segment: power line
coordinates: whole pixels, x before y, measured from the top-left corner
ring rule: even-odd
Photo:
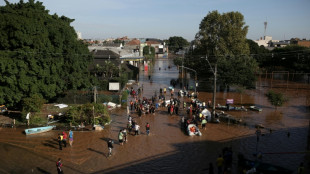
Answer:
[[[76,54],[72,53],[74,54],[70,53],[66,53],[52,52],[41,52],[31,51],[15,50],[0,50],[0,52],[9,52],[13,53],[28,54],[35,54],[50,55],[61,55],[65,56],[67,55],[78,56],[82,55],[80,56],[90,56],[91,54],[91,52],[88,53],[90,54],[80,54],[74,53]]]
[[[271,52],[267,53],[249,54],[242,54],[236,55],[232,54],[220,55],[205,55],[207,54],[201,55],[189,55],[192,57],[228,57],[233,56],[231,57],[249,56],[268,56],[275,57],[281,55],[287,55],[310,54],[310,49],[306,49],[304,50],[298,50],[282,52]],[[39,54],[48,55],[46,54],[53,55],[60,55],[67,56],[65,55],[80,56],[88,56],[92,55],[90,51],[89,54],[69,53],[50,52],[43,52],[37,51],[39,52],[33,51],[15,50],[0,50],[0,52],[8,52],[24,54]],[[187,55],[188,57],[188,54],[184,54]],[[180,56],[182,56],[181,54]]]

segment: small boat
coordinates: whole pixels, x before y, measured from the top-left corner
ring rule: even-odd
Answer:
[[[196,135],[201,136],[202,135],[201,132],[200,132],[198,127],[194,124],[189,124],[187,127],[187,132],[189,136],[193,136]]]
[[[261,112],[262,110],[263,109],[256,106],[250,106],[250,110],[257,111]]]
[[[33,128],[25,129],[25,134],[28,135],[40,133],[46,132],[51,130],[56,126],[44,126],[46,127],[41,127]]]

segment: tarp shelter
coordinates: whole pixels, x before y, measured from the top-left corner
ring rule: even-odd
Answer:
[[[211,113],[212,112],[208,111],[208,109],[204,109],[201,113],[202,113],[202,115],[209,119],[212,118],[211,117]],[[209,121],[211,120],[207,120]]]

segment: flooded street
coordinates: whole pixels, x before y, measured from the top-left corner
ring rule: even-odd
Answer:
[[[183,109],[179,115],[169,116],[166,108],[161,108],[152,115],[148,114],[138,118],[137,113],[130,113],[141,127],[141,135],[136,136],[128,135],[128,142],[120,147],[117,137],[119,130],[125,128],[127,124],[127,109],[117,109],[112,111],[112,123],[102,131],[80,132],[74,132],[74,138],[73,147],[65,147],[61,152],[58,148],[57,135],[61,131],[52,131],[36,135],[26,135],[22,133],[23,129],[17,128],[0,128],[0,173],[57,173],[55,165],[58,158],[62,158],[64,173],[182,173],[186,174],[193,173],[208,173],[209,163],[213,163],[216,172],[216,160],[224,147],[232,147],[233,153],[233,164],[232,173],[236,173],[237,157],[238,153],[243,153],[247,159],[255,159],[253,155],[256,151],[263,152],[263,162],[270,163],[296,171],[300,162],[305,162],[308,137],[310,115],[307,100],[309,100],[309,89],[280,89],[290,100],[276,111],[269,103],[265,95],[269,88],[267,88],[264,79],[258,79],[256,90],[246,90],[242,97],[242,101],[239,93],[231,92],[217,92],[216,102],[224,106],[226,99],[234,99],[235,104],[254,104],[262,108],[263,112],[251,111],[227,111],[232,115],[245,121],[247,125],[230,125],[226,123],[214,124],[208,123],[205,130],[201,130],[203,136],[191,137],[187,136],[180,128],[181,117],[187,115]],[[174,65],[170,70],[167,65],[173,65],[172,60],[162,59],[156,61],[154,68],[151,72],[140,71],[140,87],[143,83],[143,91],[142,96],[149,98],[155,93],[159,94],[159,88],[169,87],[171,79],[178,79],[178,70]],[[254,125],[261,124],[266,128],[261,130],[263,135],[257,144]],[[107,141],[111,137],[115,143],[111,158],[107,158]],[[212,100],[212,93],[206,92],[199,92],[199,100],[204,101]],[[146,135],[145,126],[147,122],[151,124],[150,135]],[[152,77],[153,83],[149,83],[148,74]],[[137,85],[133,85],[134,89],[137,89]],[[176,86],[176,93],[180,87]],[[166,99],[170,98],[167,93]],[[129,97],[129,101],[133,98]]]

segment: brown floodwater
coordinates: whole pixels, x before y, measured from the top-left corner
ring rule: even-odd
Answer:
[[[144,115],[139,119],[136,113],[130,113],[141,127],[141,136],[128,135],[128,142],[121,146],[117,139],[119,130],[126,127],[127,121],[126,109],[116,109],[112,111],[112,123],[102,131],[96,131],[74,132],[74,138],[73,147],[65,147],[61,152],[58,148],[57,135],[60,131],[52,131],[36,135],[26,136],[21,128],[0,128],[0,173],[57,173],[55,165],[58,158],[62,158],[64,173],[190,173],[208,173],[209,162],[215,164],[216,159],[224,147],[233,147],[233,162],[232,173],[237,173],[237,153],[243,153],[247,159],[255,159],[253,155],[258,151],[264,153],[262,161],[278,165],[296,171],[300,162],[306,162],[306,152],[309,123],[309,86],[305,88],[272,88],[283,93],[290,99],[287,103],[276,110],[268,103],[265,93],[270,89],[269,85],[270,81],[259,77],[256,90],[246,90],[242,96],[242,101],[239,93],[233,92],[217,92],[216,102],[224,106],[226,99],[234,99],[234,103],[238,106],[244,105],[246,107],[253,104],[262,108],[263,112],[249,111],[227,111],[232,115],[243,120],[248,125],[230,125],[226,123],[214,124],[207,124],[206,130],[201,130],[203,136],[191,137],[187,136],[180,128],[180,118],[187,115],[182,109],[179,116],[169,116],[165,108],[158,109],[155,115]],[[156,90],[158,95],[159,88],[169,87],[170,80],[178,78],[178,70],[174,65],[170,70],[167,65],[172,65],[172,60],[157,60],[153,70],[148,72],[141,70],[139,87],[143,84],[144,88],[142,96],[150,98]],[[115,142],[112,157],[107,157],[107,138],[112,138]],[[261,130],[263,135],[257,144],[254,125],[261,124],[266,128]],[[212,99],[212,93],[206,92],[199,92],[199,100],[206,101]],[[148,121],[152,127],[148,137],[145,132],[145,125]],[[148,75],[152,76],[153,83],[149,83]],[[137,84],[132,87],[137,88]]]

